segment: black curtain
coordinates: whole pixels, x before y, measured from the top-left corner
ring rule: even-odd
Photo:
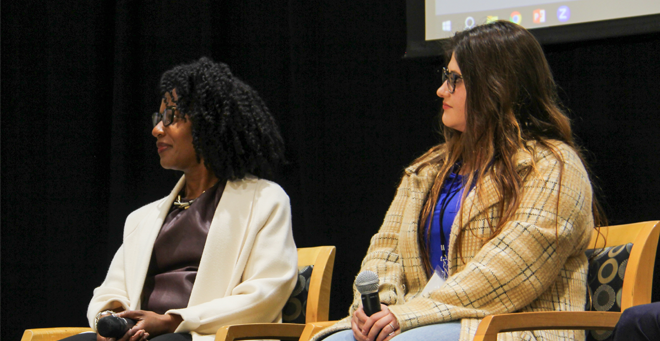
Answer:
[[[120,244],[124,219],[132,210],[167,195],[181,174],[160,169],[148,117],[160,106],[157,86],[160,74],[173,66],[205,55],[229,64],[235,74],[259,91],[278,121],[286,141],[288,162],[276,179],[291,197],[295,238],[298,246],[336,245],[338,249],[331,299],[331,319],[343,318],[351,301],[351,286],[370,238],[379,228],[405,166],[438,141],[438,100],[434,92],[440,84],[433,71],[444,62],[440,58],[402,59],[405,49],[405,1],[366,1],[155,1],[25,0],[2,3],[2,340],[17,340],[25,328],[86,325],[85,313],[93,288],[101,284],[112,256]],[[589,151],[589,160],[601,186],[609,218],[615,224],[660,218],[659,144],[656,134],[659,118],[660,35],[648,35],[557,45],[544,47],[582,145]]]

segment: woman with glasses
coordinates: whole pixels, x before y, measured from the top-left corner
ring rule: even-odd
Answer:
[[[593,229],[602,223],[585,164],[574,141],[569,121],[558,101],[556,87],[540,45],[527,30],[511,22],[499,21],[459,32],[451,39],[442,84],[436,93],[442,100],[442,142],[417,159],[406,169],[395,197],[377,234],[373,236],[360,272],[371,271],[378,275],[381,311],[366,316],[357,289],[349,317],[315,335],[315,340],[472,340],[481,319],[486,315],[527,311],[576,311],[585,309],[587,286],[587,259],[584,254]],[[551,331],[532,331],[500,334],[500,340],[584,340],[584,331]]]
[[[278,185],[261,178],[271,174],[277,164],[283,160],[283,141],[273,118],[262,100],[254,90],[234,76],[226,65],[203,58],[196,62],[178,66],[164,73],[160,83],[162,98],[159,111],[153,115],[153,137],[162,168],[184,172],[182,177],[168,196],[132,212],[126,220],[123,243],[113,259],[105,281],[96,289],[88,308],[88,320],[94,329],[98,319],[113,314],[138,321],[120,340],[213,340],[216,332],[222,326],[237,323],[281,321],[281,312],[296,283],[297,275],[297,250],[292,236],[289,197]],[[77,340],[107,340],[99,334],[73,336]]]

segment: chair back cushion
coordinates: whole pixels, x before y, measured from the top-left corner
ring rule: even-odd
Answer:
[[[626,268],[632,247],[632,242],[624,245],[614,246],[601,249],[595,249],[587,250],[586,254],[589,260],[588,281],[588,294],[586,310],[595,311],[610,311],[621,312],[621,297],[624,277]],[[611,331],[604,331],[592,330],[587,332],[587,340],[605,340],[611,333]]]
[[[298,279],[295,287],[285,306],[282,311],[283,323],[295,323],[306,324],[306,307],[309,290],[309,284],[313,270],[313,265],[310,265],[299,268]]]

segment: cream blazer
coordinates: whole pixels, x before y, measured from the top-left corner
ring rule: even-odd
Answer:
[[[297,251],[292,234],[289,198],[281,187],[272,182],[249,176],[241,180],[227,182],[210,227],[187,308],[170,310],[166,313],[179,315],[184,319],[175,332],[191,332],[194,341],[214,340],[216,331],[224,325],[255,322],[280,322],[282,310],[296,283],[297,275]],[[113,258],[105,281],[96,289],[88,308],[87,316],[92,329],[97,312],[121,306],[126,310],[140,310],[140,299],[154,243],[173,201],[186,182],[183,176],[168,196],[132,212],[126,220],[122,245]]]
[[[417,231],[419,216],[438,170],[435,166],[421,169],[418,164],[408,167],[380,229],[372,238],[368,252],[362,262],[361,271],[370,270],[376,272],[380,280],[379,295],[381,300],[396,317],[403,331],[426,325],[461,320],[461,341],[472,340],[481,319],[487,315],[523,311],[577,311],[585,309],[588,263],[584,253],[590,238],[593,226],[592,203],[592,187],[587,173],[579,157],[572,148],[560,142],[552,142],[563,161],[563,166],[549,149],[537,146],[532,154],[521,150],[515,157],[516,168],[524,180],[520,205],[498,235],[492,238],[488,222],[496,225],[499,215],[496,204],[500,201],[492,176],[486,175],[467,196],[462,206],[462,217],[457,216],[452,227],[449,249],[449,276],[443,287],[422,296],[422,291],[428,280],[420,258],[420,252],[417,242]],[[499,334],[498,340],[584,340],[584,331],[541,331]],[[315,340],[339,330],[350,328],[350,316],[316,335]],[[354,289],[355,295],[350,314],[360,305],[360,293]],[[458,255],[457,234],[462,229],[462,233],[461,259]]]

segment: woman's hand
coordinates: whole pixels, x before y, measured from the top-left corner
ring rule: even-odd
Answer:
[[[369,317],[364,312],[363,308],[361,307],[356,310],[351,320],[351,324],[355,339],[359,341],[382,341],[389,340],[396,335],[400,333],[400,327],[396,318],[389,310],[386,305],[381,304],[381,311],[376,313]]]
[[[138,330],[132,328],[128,331],[126,333],[123,337],[117,340],[113,338],[108,338],[104,337],[97,333],[97,341],[145,341],[149,338],[149,333],[148,333],[143,330],[142,329]]]
[[[146,341],[150,334],[143,330],[139,330],[131,328],[125,333],[123,337],[118,340],[114,338],[108,338],[104,337],[97,333],[97,341]],[[113,311],[116,312],[122,312],[124,308],[118,308],[111,311],[106,311],[102,312],[97,315],[97,321],[101,317],[105,317],[110,315]]]
[[[173,314],[166,314],[162,315],[154,312],[141,310],[134,310],[132,311],[125,311],[117,314],[118,317],[129,318],[137,321],[135,325],[127,333],[127,335],[132,332],[137,334],[141,330],[145,332],[149,336],[155,337],[156,336],[168,333],[173,333],[182,321],[181,316]],[[133,338],[125,340],[123,337],[120,341],[139,341],[140,339],[133,340]]]

